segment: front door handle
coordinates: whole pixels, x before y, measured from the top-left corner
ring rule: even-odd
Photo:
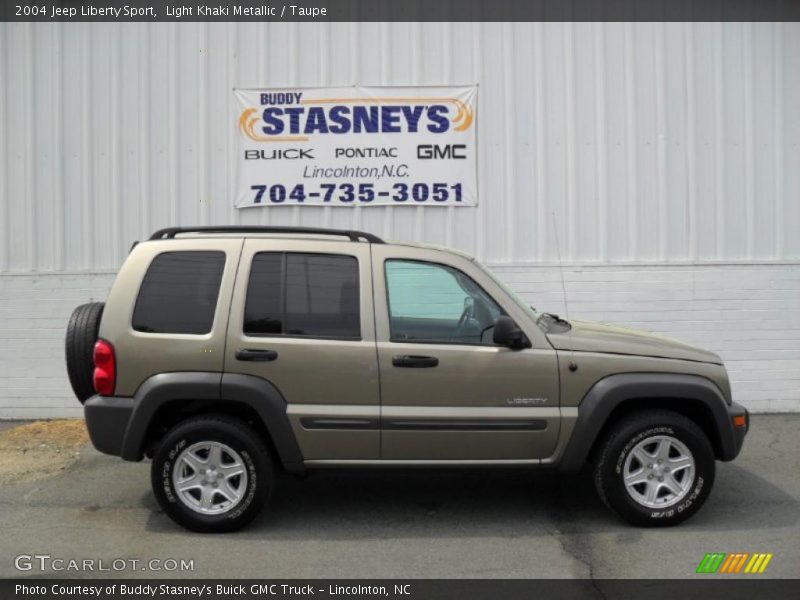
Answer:
[[[236,350],[235,356],[237,360],[244,361],[270,362],[276,360],[278,357],[278,353],[273,350],[243,349]]]
[[[405,355],[397,355],[392,358],[392,364],[397,367],[414,368],[429,368],[436,367],[439,363],[439,359],[435,357],[429,356]]]

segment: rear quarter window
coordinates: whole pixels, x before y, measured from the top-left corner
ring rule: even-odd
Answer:
[[[225,253],[218,251],[176,251],[159,254],[151,263],[145,275],[137,298],[132,320],[133,329],[140,332],[151,333],[204,334],[211,332],[225,263]]]

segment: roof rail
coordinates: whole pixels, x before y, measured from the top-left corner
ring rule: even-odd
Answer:
[[[371,243],[381,244],[385,243],[381,238],[369,233],[353,230],[344,230],[308,227],[274,226],[199,226],[195,227],[173,227],[161,229],[152,234],[150,240],[174,239],[180,233],[268,233],[291,234],[330,235],[347,237],[354,242],[364,240]]]

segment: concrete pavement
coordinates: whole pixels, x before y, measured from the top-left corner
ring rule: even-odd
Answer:
[[[521,471],[449,471],[321,472],[299,480],[283,476],[269,506],[250,527],[238,533],[214,536],[189,533],[178,527],[159,510],[150,490],[149,463],[132,464],[85,449],[80,460],[65,472],[48,479],[0,488],[0,577],[39,576],[38,570],[20,572],[14,568],[14,558],[21,554],[45,554],[66,559],[193,559],[194,571],[183,574],[125,569],[122,573],[61,572],[68,577],[118,575],[133,577],[175,576],[300,578],[307,577],[394,577],[407,578],[504,577],[682,578],[692,576],[706,552],[770,552],[775,555],[763,577],[800,577],[800,470],[800,415],[755,415],[742,455],[734,463],[718,463],[716,486],[702,511],[683,525],[669,529],[638,529],[621,522],[599,502],[588,474],[576,477]]]

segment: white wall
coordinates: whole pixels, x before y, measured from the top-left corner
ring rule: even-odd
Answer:
[[[719,351],[729,362],[736,398],[755,410],[800,410],[800,111],[800,24],[741,23],[323,24],[5,24],[0,32],[0,416],[52,415],[75,406],[65,382],[61,355],[63,327],[74,304],[103,297],[131,242],[159,227],[178,224],[294,224],[362,228],[391,239],[409,239],[454,245],[487,261],[537,305],[560,310],[560,287],[554,283],[558,238],[574,315],[616,321],[669,333]],[[371,84],[438,84],[479,83],[478,117],[480,205],[476,208],[405,207],[232,209],[233,87]]]

